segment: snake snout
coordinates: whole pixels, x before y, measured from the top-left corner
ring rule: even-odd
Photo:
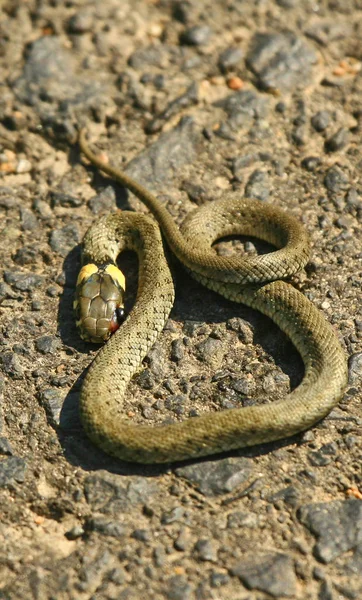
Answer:
[[[116,266],[111,264],[98,266],[91,263],[83,267],[78,276],[74,308],[76,312],[76,324],[80,330],[81,337],[85,340],[97,343],[103,343],[116,331],[124,320],[125,316],[123,301],[125,282],[123,274]]]

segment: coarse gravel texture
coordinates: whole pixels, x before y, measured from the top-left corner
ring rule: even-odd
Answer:
[[[362,0],[101,0],[2,0],[0,18],[0,225],[1,229],[0,336],[0,511],[0,599],[185,600],[359,600],[362,596],[362,425],[361,402],[362,364],[362,200],[361,167],[362,72],[361,68]],[[296,438],[206,460],[160,468],[121,464],[92,446],[82,431],[76,407],[83,374],[97,350],[80,340],[74,326],[72,299],[80,259],[79,242],[95,216],[127,206],[145,211],[140,202],[82,160],[74,142],[78,125],[86,125],[94,148],[157,193],[178,223],[197,205],[219,199],[227,189],[280,206],[304,222],[314,248],[309,266],[293,280],[334,326],[349,356],[350,382],[343,400],[322,423]],[[283,396],[301,380],[304,366],[288,340],[269,320],[248,309],[226,301],[199,286],[173,261],[177,290],[176,302],[165,330],[131,383],[125,411],[137,422],[162,423],[220,409],[270,401]],[[266,251],[260,241],[243,239],[218,243],[218,253]],[[136,287],[136,260],[127,255],[121,259],[129,278],[129,307]]]

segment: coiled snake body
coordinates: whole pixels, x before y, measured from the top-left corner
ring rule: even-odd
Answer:
[[[88,231],[84,240],[84,259],[92,265],[114,265],[118,254],[125,248],[136,250],[139,260],[139,286],[135,305],[122,326],[98,353],[87,374],[82,387],[80,405],[82,422],[89,437],[106,452],[127,461],[147,463],[162,463],[194,458],[280,439],[305,430],[328,414],[342,396],[347,380],[346,357],[332,328],[308,299],[289,284],[280,280],[300,270],[309,259],[309,243],[305,231],[297,221],[279,209],[258,201],[232,196],[203,206],[192,213],[179,230],[168,212],[156,198],[124,173],[105,164],[89,150],[82,130],[79,140],[81,150],[94,165],[120,182],[145,203],[155,218],[131,212],[123,212],[100,218]],[[302,357],[305,367],[304,377],[300,385],[283,400],[258,406],[225,410],[167,425],[155,426],[134,425],[125,418],[122,408],[122,401],[130,380],[163,328],[174,302],[174,288],[162,241],[159,225],[168,245],[180,261],[198,281],[229,299],[246,304],[271,318],[290,338]],[[256,236],[279,248],[274,252],[254,257],[219,257],[210,246],[220,237],[239,234]],[[88,316],[89,300],[83,301],[82,285],[87,278],[84,272],[79,280],[78,297],[86,307],[78,317],[82,329]]]

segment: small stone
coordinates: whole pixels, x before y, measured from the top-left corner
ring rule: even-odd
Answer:
[[[142,372],[138,374],[137,378],[137,382],[139,386],[146,390],[151,390],[154,388],[155,382],[154,378],[150,370],[151,369],[145,368]]]
[[[304,158],[301,163],[302,167],[306,169],[306,170],[310,172],[314,172],[321,164],[322,160],[318,157],[310,156]]]
[[[325,148],[327,152],[334,152],[339,150],[343,148],[348,144],[350,136],[350,132],[347,128],[341,127],[336,133],[326,140],[325,144]]]
[[[13,455],[13,450],[10,443],[8,439],[4,437],[0,437],[0,454],[3,455],[9,455],[9,456]]]
[[[61,342],[59,338],[53,336],[47,335],[49,336],[43,336],[39,338],[35,342],[35,346],[37,351],[43,354],[56,354],[61,346]]]
[[[328,581],[322,581],[319,591],[318,596],[318,600],[337,600],[336,596],[334,595],[332,586],[331,585]]]
[[[24,370],[22,366],[21,361],[17,354],[12,352],[5,352],[0,355],[0,363],[4,372],[9,376],[14,379],[21,379],[24,375]]]
[[[318,560],[325,563],[331,562],[343,554],[357,548],[360,543],[360,533],[362,525],[362,501],[354,498],[340,501],[311,504],[301,507],[298,512],[298,517],[302,524],[306,526],[317,538],[317,543],[315,547],[315,554]]]
[[[175,575],[168,580],[168,589],[166,595],[167,600],[191,600],[192,588],[191,586],[183,575]]]
[[[321,132],[325,130],[328,126],[331,120],[331,116],[329,112],[325,110],[320,110],[322,111],[319,111],[312,117],[311,122],[313,127],[316,131]]]
[[[349,208],[354,209],[361,209],[362,207],[362,202],[361,197],[358,193],[356,189],[351,187],[347,192],[346,195],[346,202]]]
[[[264,89],[276,89],[286,91],[291,91],[301,86],[305,87],[309,81],[312,70],[312,65],[316,64],[317,58],[315,51],[305,43],[303,39],[291,32],[284,33],[257,33],[252,37],[247,57],[247,66],[258,76],[260,86]]]
[[[60,416],[63,406],[64,401],[64,397],[59,393],[59,391],[52,388],[43,390],[39,394],[39,399],[41,403],[44,407],[48,417],[53,427],[57,428],[60,424]]]
[[[6,282],[16,289],[23,292],[26,291],[31,291],[35,288],[39,287],[44,283],[44,279],[42,276],[29,272],[4,271],[4,278]]]
[[[117,538],[122,538],[127,534],[127,529],[124,524],[118,521],[108,519],[104,517],[100,516],[98,517],[94,517],[89,520],[87,524],[87,529],[98,533],[104,536],[112,537]]]
[[[114,188],[112,186],[108,186],[98,194],[90,199],[88,203],[92,213],[97,215],[100,214],[114,211],[116,207],[116,196]]]
[[[189,533],[187,528],[183,527],[174,543],[174,546],[176,550],[181,551],[186,551],[190,544],[190,538]]]
[[[131,537],[139,541],[146,542],[152,541],[151,540],[151,535],[149,530],[145,529],[136,529],[132,532]]]
[[[156,482],[148,480],[146,477],[125,477],[120,479],[118,475],[105,472],[99,473],[88,476],[85,481],[84,488],[86,500],[93,510],[105,514],[117,516],[132,507],[133,509],[136,505],[148,503],[153,496],[158,492],[158,486]]]
[[[349,180],[347,175],[343,172],[341,168],[336,165],[329,168],[325,176],[324,180],[324,184],[328,191],[335,193],[346,190],[349,185]]]
[[[228,584],[230,580],[230,577],[225,573],[217,572],[213,571],[211,574],[210,579],[210,583],[211,587],[216,588],[218,588]]]
[[[204,362],[213,366],[219,362],[224,354],[223,345],[221,341],[210,337],[208,337],[197,346],[198,358]]]
[[[66,193],[60,190],[61,191],[53,191],[51,196],[52,200],[52,206],[74,207],[78,207],[82,205],[82,201],[81,197],[74,196]]]
[[[291,558],[285,554],[277,552],[260,553],[255,552],[246,555],[241,562],[230,569],[231,574],[238,577],[248,589],[256,589],[271,595],[275,598],[295,596],[297,580],[296,576]]]
[[[32,164],[29,160],[25,159],[20,159],[17,164],[16,171],[17,174],[26,173],[30,172],[32,169]]]
[[[171,360],[175,362],[179,362],[183,359],[184,355],[184,347],[183,340],[179,339],[176,339],[172,341],[171,346],[171,352],[170,356]]]
[[[314,466],[319,467],[328,465],[331,461],[331,458],[323,453],[322,451],[318,451],[314,452],[309,452],[308,455],[308,459],[311,465]]]
[[[51,233],[49,242],[52,249],[53,250],[63,257],[66,257],[69,253],[80,241],[80,235],[78,227],[76,224],[69,224],[62,228],[53,230]]]
[[[84,530],[82,526],[78,525],[76,525],[65,533],[65,537],[70,540],[74,540],[79,538],[83,536],[84,534]]]
[[[238,486],[249,478],[252,472],[251,468],[251,464],[248,459],[240,458],[228,458],[215,461],[207,461],[200,463],[179,468],[175,471],[177,476],[182,477],[189,481],[197,487],[201,493],[207,496],[215,496],[233,491]]]
[[[16,482],[23,483],[25,476],[26,464],[25,460],[16,456],[12,456],[0,461],[0,488],[6,487]]]
[[[82,34],[88,32],[86,31],[91,31],[94,21],[93,12],[86,8],[80,10],[73,15],[69,20],[68,27],[69,32],[75,34]]]
[[[268,175],[263,171],[257,169],[250,176],[245,188],[245,196],[248,198],[255,198],[264,201],[268,199],[270,194],[269,181]]]
[[[140,71],[148,69],[150,66],[159,67],[163,67],[165,60],[165,56],[163,51],[161,47],[154,45],[150,45],[135,51],[128,59],[128,64],[134,69]]]
[[[362,352],[356,353],[350,356],[348,361],[349,371],[349,382],[352,386],[362,382]]]
[[[224,50],[219,56],[218,65],[221,71],[225,73],[240,63],[243,57],[243,51],[238,47],[229,47]]]
[[[194,548],[196,556],[199,560],[207,562],[208,561],[213,562],[217,562],[218,555],[217,552],[217,547],[215,543],[211,539],[208,538],[204,539],[199,539],[195,545],[195,548]]]
[[[227,528],[232,529],[243,527],[253,529],[259,527],[259,521],[258,516],[254,513],[248,512],[236,511],[229,514],[227,520]]]
[[[187,29],[181,34],[180,39],[181,43],[185,45],[194,46],[198,46],[206,44],[210,40],[211,30],[207,25],[196,25]]]

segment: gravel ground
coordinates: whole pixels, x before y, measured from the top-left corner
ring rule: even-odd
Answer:
[[[361,260],[362,186],[360,182],[362,98],[361,60],[362,0],[180,0],[68,0],[3,0],[0,21],[0,173],[1,255],[0,312],[1,316],[0,527],[0,599],[74,599],[259,600],[286,598],[301,600],[359,600],[362,596],[362,536],[361,411],[362,351]],[[83,373],[97,351],[78,339],[71,307],[82,236],[96,215],[128,206],[145,211],[140,202],[81,160],[74,142],[78,124],[87,125],[94,148],[157,193],[178,223],[197,205],[220,198],[226,189],[281,206],[303,222],[314,244],[311,262],[294,282],[333,324],[349,356],[350,384],[338,407],[322,423],[296,438],[217,458],[164,468],[127,465],[110,458],[91,445],[82,431],[76,406]],[[288,340],[269,320],[248,309],[223,300],[192,281],[179,265],[174,264],[178,296],[167,327],[130,386],[126,410],[133,420],[159,424],[209,411],[270,401],[283,396],[302,379],[304,365]],[[255,239],[218,243],[218,253],[265,251]],[[136,283],[134,258],[127,255],[123,261],[130,280],[130,304]]]

